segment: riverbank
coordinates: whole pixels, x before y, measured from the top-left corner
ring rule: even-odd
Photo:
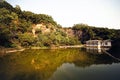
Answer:
[[[5,55],[9,53],[12,53],[20,51],[24,51],[26,49],[60,49],[73,48],[81,48],[85,46],[83,45],[74,45],[70,46],[72,45],[68,45],[66,46],[59,46],[45,47],[37,47],[23,48],[0,48],[0,55]]]
[[[5,55],[9,53],[17,52],[18,51],[24,51],[26,49],[24,48],[0,48],[0,55]]]
[[[73,48],[80,48],[85,46],[83,45],[68,45],[64,46],[58,46],[46,47],[32,47],[29,49],[60,49]]]
[[[59,46],[59,48],[80,48],[85,46],[83,45],[75,45],[71,46]]]

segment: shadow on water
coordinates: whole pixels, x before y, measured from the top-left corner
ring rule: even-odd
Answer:
[[[112,46],[108,52],[112,55],[115,56],[115,57],[120,59],[120,39],[116,39],[118,40],[114,40],[112,43]]]
[[[78,70],[76,71],[76,68],[84,70],[85,69],[89,69],[91,66],[96,65],[96,66],[103,65],[112,65],[114,63],[118,63],[117,61],[105,54],[97,54],[97,52],[94,52],[92,51],[93,54],[90,53],[92,52],[86,52],[86,50],[84,49],[63,49],[51,50],[47,49],[49,50],[26,50],[22,52],[18,52],[11,54],[9,54],[5,56],[0,57],[0,80],[49,80],[47,79],[54,80],[58,80],[57,76],[56,77],[57,79],[53,79],[54,74],[56,73],[60,75],[59,73],[61,72],[66,73],[63,68],[62,71],[59,71],[59,67],[60,69],[64,64],[64,67],[68,68],[72,66],[74,67],[70,68],[71,69],[75,69],[75,71],[70,72],[71,74],[75,74],[79,76],[78,77],[76,80],[78,80],[80,79],[79,74],[81,74],[81,71]],[[66,80],[67,77],[70,77],[70,75],[68,76],[61,76],[65,79],[62,80]],[[76,78],[72,78],[68,80],[73,80]],[[82,74],[86,74],[88,73],[84,73]],[[69,72],[69,71],[67,72],[68,74]],[[77,73],[77,72],[78,71],[80,72]]]

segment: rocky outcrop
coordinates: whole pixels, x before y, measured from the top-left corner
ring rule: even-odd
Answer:
[[[80,30],[74,30],[74,35],[78,37],[78,39],[81,39],[83,34],[84,33]]]
[[[41,24],[33,24],[32,27],[32,32],[35,38],[36,36],[36,30],[41,29],[41,27],[45,27],[45,25]]]
[[[80,30],[74,30],[71,28],[64,28],[64,33],[65,31],[67,35],[73,37],[78,37],[78,39],[81,39],[83,36],[84,35],[82,31]]]
[[[80,41],[83,43],[85,43],[85,41],[89,39],[89,35],[88,32],[84,31],[84,32],[81,30],[75,30],[71,28],[62,28],[65,30],[63,31],[67,33],[66,34],[70,37],[77,37],[79,40]]]
[[[63,28],[63,30],[68,36],[72,37],[76,36],[74,34],[74,30],[73,30],[70,28]]]
[[[50,33],[52,31],[56,31],[56,28],[53,28],[55,27],[51,24],[47,24],[41,23],[39,24],[33,24],[32,27],[32,32],[35,38],[36,36],[37,38],[37,31],[40,32],[44,34],[46,33]]]

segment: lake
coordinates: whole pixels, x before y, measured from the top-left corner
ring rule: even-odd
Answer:
[[[41,50],[33,50],[29,49],[22,52],[17,52],[9,54],[2,56],[0,56],[0,80],[120,80],[120,65],[119,61],[100,51],[94,50],[76,49],[59,49],[53,50],[49,49]]]

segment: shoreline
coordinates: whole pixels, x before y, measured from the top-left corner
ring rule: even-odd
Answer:
[[[81,48],[85,46],[83,45],[69,45],[67,46],[59,46],[47,47],[32,47],[28,49],[60,49],[73,48]]]
[[[83,45],[76,45],[70,46],[71,45],[67,46],[59,46],[59,48],[81,48],[85,46]]]
[[[17,52],[20,51],[24,51],[26,49],[24,48],[0,48],[0,56],[7,55],[5,54]]]
[[[83,45],[69,45],[67,46],[60,46],[46,47],[37,47],[23,48],[0,48],[0,55],[4,55],[10,53],[12,53],[20,51],[20,52],[25,50],[28,49],[61,49],[74,48],[81,48],[85,46]]]

